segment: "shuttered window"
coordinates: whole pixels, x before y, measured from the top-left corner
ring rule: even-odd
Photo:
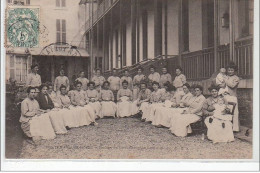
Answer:
[[[66,0],[56,0],[56,7],[66,7]]]
[[[66,43],[66,20],[62,19],[56,19],[56,42],[61,44]]]
[[[11,56],[10,59],[10,76],[11,78],[16,80],[18,84],[19,83],[25,83],[26,81],[27,76],[28,72],[28,61],[27,56],[17,55],[15,56]]]

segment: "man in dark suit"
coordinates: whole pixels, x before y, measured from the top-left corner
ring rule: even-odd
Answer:
[[[36,98],[37,102],[38,101],[40,108],[41,109],[46,110],[50,110],[54,108],[54,105],[50,97],[47,92],[48,88],[48,85],[44,84],[42,84],[40,88],[40,92],[41,91]]]

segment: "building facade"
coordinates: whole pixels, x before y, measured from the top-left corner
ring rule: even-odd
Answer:
[[[168,66],[169,71],[173,76],[175,75],[174,68],[178,65],[182,66],[185,75],[190,83],[199,83],[206,87],[209,83],[210,77],[220,69],[218,68],[225,67],[231,61],[235,62],[238,66],[238,75],[241,79],[239,86],[240,93],[244,93],[240,96],[246,103],[239,102],[242,120],[246,124],[252,120],[252,106],[253,70],[253,8],[254,10],[253,0],[81,0],[79,4],[80,23],[81,37],[80,47],[84,48],[89,52],[91,59],[91,72],[96,68],[101,68],[106,76],[110,74],[112,68],[117,68],[121,74],[121,71],[128,67],[133,75],[136,73],[136,67],[142,65],[146,68],[145,73],[147,73],[148,65],[153,64],[159,67],[163,65]]]
[[[75,79],[77,74],[81,71],[85,71],[88,75],[89,54],[85,50],[77,48],[76,46],[79,42],[76,37],[79,27],[79,19],[78,15],[79,7],[79,0],[55,0],[8,0],[6,6],[16,6],[20,8],[30,8],[32,7],[39,8],[39,46],[31,48],[6,46],[6,79],[9,80],[10,78],[15,79],[17,83],[25,84],[26,77],[30,70],[30,66],[33,64],[39,64],[40,68],[39,73],[41,76],[43,82],[54,82],[55,77],[59,75],[59,70],[64,69],[66,74],[71,81]]]

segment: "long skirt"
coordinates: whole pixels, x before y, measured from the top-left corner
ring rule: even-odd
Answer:
[[[115,117],[116,115],[117,107],[115,103],[111,101],[102,101],[101,104],[101,109],[100,118],[107,117]]]
[[[83,106],[85,107],[79,107],[81,106],[75,107],[76,111],[75,117],[78,125],[80,126],[84,126],[89,125],[94,122],[95,122],[95,115],[94,110],[88,105]]]
[[[144,119],[146,121],[151,122],[149,121],[153,122],[154,120],[155,112],[156,108],[160,107],[164,104],[162,103],[153,103],[151,104],[150,104],[146,107],[145,108],[143,111],[142,119]]]
[[[205,119],[205,123],[207,127],[207,135],[208,139],[212,140],[214,142],[212,143],[221,142],[229,142],[234,141],[234,138],[232,124],[231,119],[232,121],[232,116],[230,115],[225,115],[223,116],[229,117],[231,116],[230,120],[225,120],[217,118],[213,116],[208,117]],[[212,119],[211,123],[210,124],[210,119]]]
[[[176,114],[176,117],[175,115],[174,120],[171,120],[171,129],[170,127],[171,132],[177,136],[183,137],[187,136],[188,133],[192,133],[192,131],[190,127],[190,124],[194,123],[200,120],[201,118],[201,117],[195,114],[184,114],[178,113],[180,114]]]
[[[46,114],[41,114],[40,116],[36,116],[31,119],[28,123],[22,123],[22,128],[24,131],[27,136],[29,133],[29,137],[40,137],[43,139],[53,139],[57,136],[56,135],[53,128],[52,124],[49,117],[49,113],[44,113]]]
[[[50,117],[51,122],[54,130],[56,134],[63,134],[67,133],[66,127],[63,120],[63,113],[59,110],[55,111],[53,110],[49,112],[48,113]]]
[[[96,101],[98,102],[89,102],[89,104],[88,105],[92,107],[95,113],[96,118],[98,118],[100,114],[101,109],[101,105],[100,102]]]
[[[128,117],[132,115],[132,102],[128,101],[128,97],[124,97],[126,96],[120,98],[121,101],[117,103],[117,116],[120,117]]]
[[[238,131],[240,130],[239,127],[240,126],[239,117],[238,104],[237,97],[228,95],[225,95],[224,97],[227,101],[228,102],[232,102],[236,103],[236,106],[234,111],[233,120],[233,131],[239,132]]]
[[[64,125],[70,128],[79,127],[79,125],[80,127],[79,122],[77,118],[80,111],[76,108],[78,107],[70,106],[69,109],[67,109],[65,108],[60,110],[60,111],[63,116],[62,115],[63,119]]]
[[[152,123],[154,125],[162,125],[162,126],[170,128],[170,127],[173,128],[175,119],[176,116],[185,110],[185,108],[174,108],[166,107],[160,106],[162,107],[157,107],[155,113],[154,119]]]

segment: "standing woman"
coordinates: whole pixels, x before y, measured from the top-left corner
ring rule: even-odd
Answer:
[[[140,90],[140,85],[141,81],[145,81],[146,79],[146,77],[143,73],[143,69],[142,67],[138,67],[137,71],[137,75],[135,77],[134,75],[133,82],[133,100],[136,100],[138,96],[138,94]]]
[[[160,81],[160,74],[154,70],[156,70],[157,69],[153,66],[154,65],[150,66],[149,71],[150,69],[150,75],[148,77],[148,88],[151,88],[152,90],[152,84],[154,81],[159,83]]]
[[[103,87],[101,91],[100,92],[101,109],[100,118],[107,117],[115,117],[116,115],[117,106],[116,105],[113,101],[114,101],[114,97],[113,92],[109,89],[110,83],[107,81],[106,80],[103,84]]]
[[[228,67],[227,68],[227,78],[224,79],[225,84],[227,87],[227,91],[225,95],[224,94],[225,99],[229,102],[233,102],[237,104],[236,105],[234,112],[233,121],[233,131],[238,132],[239,132],[239,128],[240,124],[239,119],[238,105],[237,96],[237,88],[239,84],[240,79],[239,78],[235,73],[237,72],[237,67],[234,63],[230,63]]]
[[[91,81],[91,82],[88,83],[88,90],[86,91],[86,95],[89,101],[89,105],[94,109],[97,119],[100,115],[101,107],[101,105],[99,101],[99,97],[100,97],[98,92],[95,88],[95,83]]]
[[[118,91],[117,96],[118,103],[117,104],[117,116],[120,117],[128,117],[132,115],[132,92],[129,88],[128,90],[128,83],[127,81],[123,81],[122,84],[123,88]]]
[[[100,69],[96,69],[96,73],[93,77],[91,81],[93,81],[95,83],[96,89],[99,93],[101,89],[101,87],[106,80],[105,79],[101,74],[101,70]]]
[[[107,81],[110,83],[110,88],[114,95],[115,100],[113,101],[117,102],[117,93],[120,88],[120,79],[117,75],[117,70],[115,69],[113,69],[113,73],[112,76],[109,77]]]
[[[39,67],[36,63],[35,65],[32,65],[31,68],[31,73],[28,74],[26,82],[26,86],[29,87],[29,86],[34,87],[40,87],[42,83],[41,81],[41,77],[38,73]]]
[[[162,74],[160,78],[160,82],[159,83],[161,88],[164,88],[164,83],[168,82],[167,81],[171,83],[172,85],[172,79],[171,75],[167,72],[167,67],[162,67]]]
[[[228,114],[228,112],[224,111],[225,112],[218,113],[218,106],[221,102],[226,105],[227,105],[227,101],[225,100],[223,96],[218,96],[219,87],[213,85],[207,89],[211,92],[211,96],[204,101],[202,112],[203,110],[203,115],[208,117],[205,119],[205,123],[208,129],[207,134],[208,139],[212,140],[214,142],[212,143],[221,142],[229,142],[234,141],[234,137],[233,133],[232,124],[231,119],[232,121],[232,115]]]
[[[127,81],[128,83],[128,89],[132,90],[133,88],[133,81],[131,77],[129,75],[129,71],[127,68],[124,72],[124,76],[121,77],[120,84],[121,85],[120,88],[123,88],[122,83],[123,81]]]
[[[60,93],[59,89],[61,85],[62,85],[66,86],[66,90],[69,91],[70,83],[69,85],[69,80],[67,76],[65,76],[65,73],[63,69],[61,69],[60,72],[60,76],[56,77],[54,84],[54,91],[58,94]]]
[[[177,92],[182,92],[183,94],[183,86],[186,82],[186,77],[183,73],[182,75],[182,71],[183,71],[181,67],[177,67],[176,70],[176,76],[173,82],[173,85],[177,88]]]
[[[203,89],[202,86],[199,85],[195,85],[194,88],[194,97],[189,101],[189,105],[182,113],[178,114],[174,117],[174,121],[170,121],[173,123],[171,129],[170,129],[172,133],[173,133],[177,136],[183,137],[187,136],[187,134],[192,132],[191,127],[190,129],[190,124],[194,123],[200,120],[202,115],[202,107],[205,100],[205,98],[202,94]]]
[[[74,81],[78,81],[82,83],[82,88],[85,92],[87,90],[87,86],[89,82],[89,81],[85,76],[85,72],[83,71],[81,71],[79,75],[79,77]]]
[[[159,89],[159,83],[157,82],[153,82],[152,84],[153,88],[153,92],[151,94],[150,99],[149,103],[150,102],[149,106],[143,111],[142,119],[143,119],[148,122],[152,122],[154,119],[155,109],[158,107],[163,105],[163,99],[164,91],[160,90]]]

